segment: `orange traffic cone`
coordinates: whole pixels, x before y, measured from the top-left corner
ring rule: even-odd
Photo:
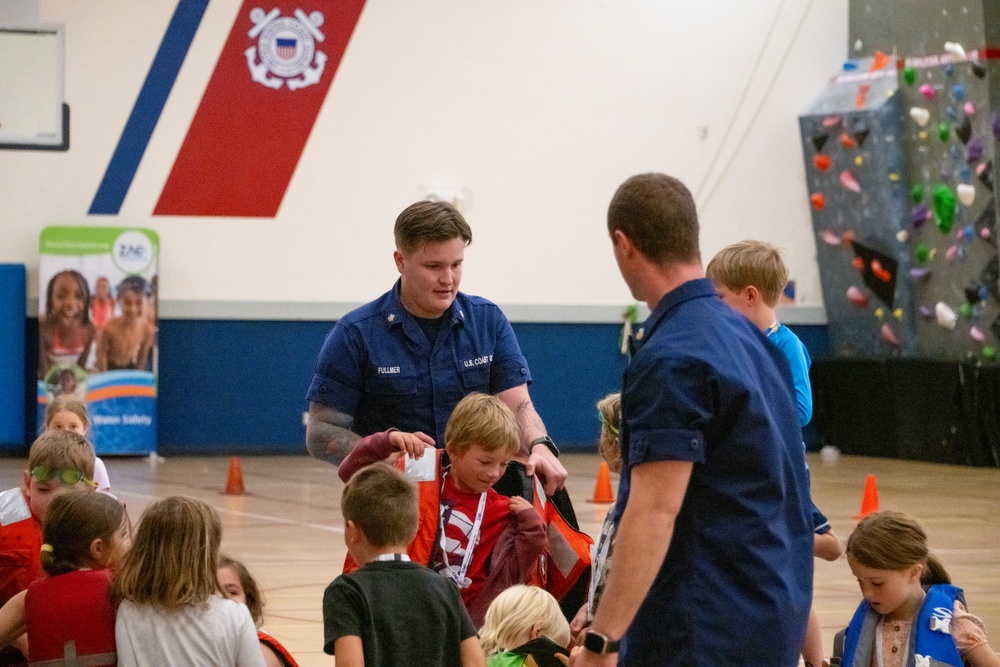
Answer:
[[[227,495],[243,495],[245,491],[242,473],[240,463],[238,457],[232,457],[230,461],[228,476],[225,493]]]
[[[859,514],[854,517],[859,520],[879,510],[879,502],[875,476],[869,473],[866,478],[865,486],[861,510]]]
[[[615,499],[612,490],[609,467],[606,462],[601,462],[599,466],[597,478],[593,497],[589,502],[596,503],[612,503]]]

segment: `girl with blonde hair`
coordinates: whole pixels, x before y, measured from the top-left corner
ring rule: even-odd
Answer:
[[[222,532],[220,519],[216,511],[202,501],[190,497],[174,496],[154,502],[143,513],[132,545],[114,579],[113,592],[117,604],[116,633],[119,667],[176,667],[199,664],[221,667],[265,667],[253,620],[246,606],[223,596],[217,577],[217,569]]]

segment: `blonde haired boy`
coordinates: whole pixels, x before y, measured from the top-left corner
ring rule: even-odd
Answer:
[[[800,425],[805,426],[812,418],[812,397],[809,370],[811,359],[806,348],[792,331],[777,321],[776,308],[779,297],[788,279],[788,271],[777,248],[761,241],[745,240],[724,248],[707,265],[706,274],[713,282],[720,297],[729,306],[746,317],[767,335],[768,339],[777,346],[788,360],[791,372],[794,396],[798,408]],[[810,499],[811,510],[814,529],[814,555],[829,561],[837,560],[844,550],[827,519]],[[806,665],[819,665],[824,661],[821,629],[815,608],[811,608],[803,654]]]
[[[68,431],[54,431],[45,433],[33,442],[29,452],[28,469],[23,472],[23,485],[0,493],[0,584],[0,605],[44,575],[40,561],[40,548],[42,544],[41,526],[51,500],[70,488],[93,489],[94,451],[82,435]]]
[[[446,451],[450,464],[439,467],[435,485],[439,492],[438,516],[421,515],[421,526],[440,527],[440,542],[430,557],[428,566],[456,582],[476,627],[481,625],[490,602],[509,586],[529,581],[547,544],[545,528],[541,518],[529,502],[518,496],[507,498],[493,489],[519,448],[519,431],[514,415],[498,397],[473,392],[455,406],[445,429]],[[340,465],[340,476],[350,478],[359,469],[373,462],[398,458],[400,451],[385,437],[357,446]],[[424,456],[425,447],[405,451],[415,459]]]

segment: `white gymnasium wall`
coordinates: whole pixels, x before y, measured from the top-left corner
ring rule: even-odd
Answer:
[[[462,288],[505,305],[572,319],[572,309],[604,308],[615,315],[631,298],[617,274],[604,227],[607,202],[620,181],[634,173],[656,170],[679,176],[697,194],[705,260],[727,243],[754,236],[784,245],[801,306],[822,306],[796,119],[847,57],[847,0],[709,0],[679,3],[660,0],[368,0],[276,219],[154,217],[151,213],[239,8],[237,0],[212,0],[118,217],[86,214],[176,5],[165,0],[40,0],[39,20],[66,25],[65,99],[73,111],[69,152],[0,151],[0,261],[28,264],[30,302],[37,301],[38,234],[48,224],[151,226],[161,235],[161,304],[181,303],[193,314],[200,304],[235,303],[246,318],[266,315],[266,304],[339,304],[364,302],[385,290],[394,279],[391,226],[398,212],[429,189],[461,189],[469,193],[465,212],[474,230]]]

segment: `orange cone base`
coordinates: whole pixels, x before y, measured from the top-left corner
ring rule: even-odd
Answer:
[[[230,461],[229,469],[225,493],[227,495],[243,495],[245,491],[242,473],[240,463],[238,457],[232,457]]]
[[[605,462],[601,462],[599,466],[596,484],[593,498],[588,502],[597,503],[613,503],[615,499],[612,489],[611,483],[609,465]]]
[[[879,502],[875,476],[873,475],[867,475],[866,480],[861,510],[859,514],[855,516],[855,519],[860,520],[873,513],[879,511]]]

